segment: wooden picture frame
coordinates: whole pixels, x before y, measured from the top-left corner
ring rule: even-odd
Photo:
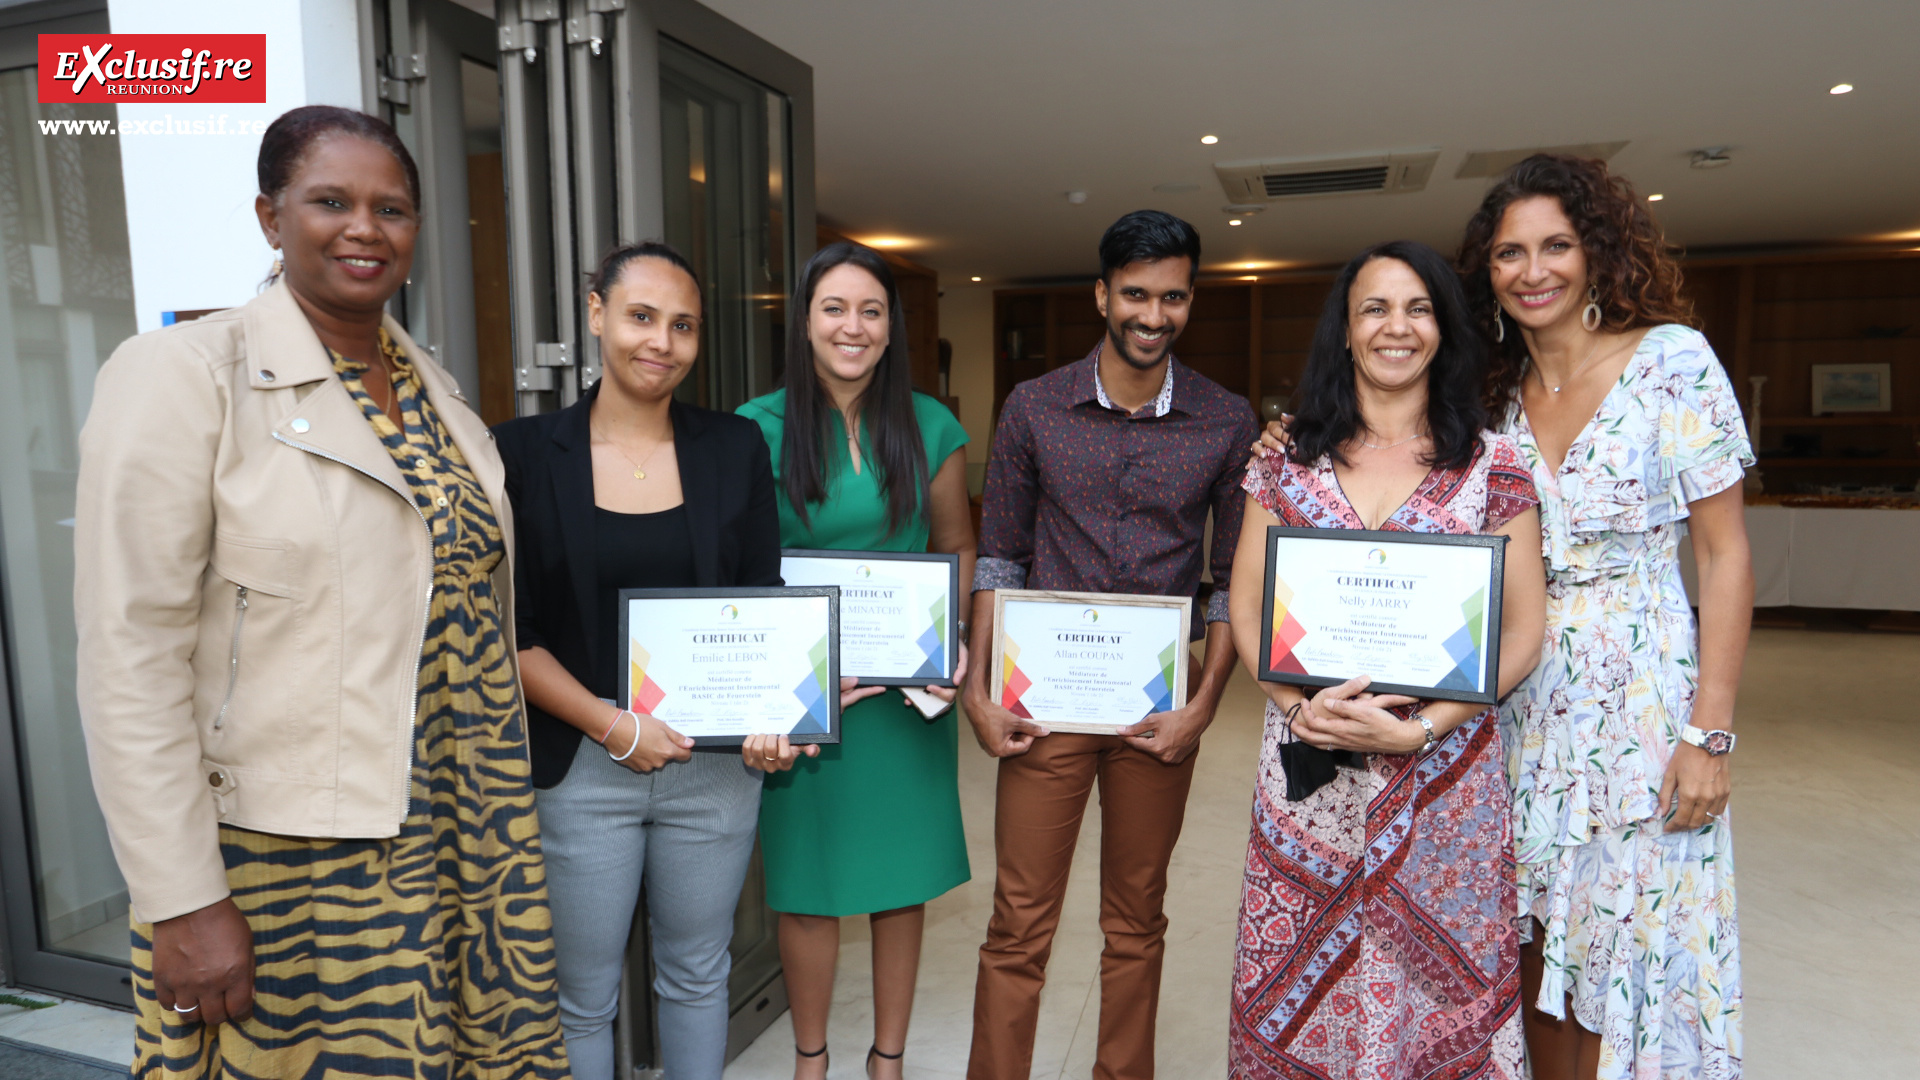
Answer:
[[[1190,660],[1192,598],[1125,594],[1105,594],[1047,590],[1000,590],[995,592],[990,691],[995,702],[1046,727],[1051,732],[1112,735],[1152,713],[1177,710],[1187,704],[1187,683]],[[1159,634],[1169,635],[1170,655],[1164,644],[1145,665],[1137,658],[1130,661],[1087,661],[1109,667],[1114,679],[1147,677],[1140,689],[1143,701],[1156,698],[1155,687],[1164,685],[1164,695],[1139,715],[1110,722],[1065,718],[1045,711],[1034,713],[1021,698],[1033,684],[1019,663],[1009,648],[1008,609],[1010,605],[1057,605],[1084,609],[1061,624],[1077,621],[1087,627],[1089,636],[1098,636],[1098,609],[1161,609],[1169,615],[1163,628],[1156,619],[1151,645],[1161,645]],[[1051,664],[1032,660],[1027,665],[1044,676]],[[1041,647],[1029,639],[1027,648]],[[1094,619],[1087,619],[1087,611],[1094,611]]]

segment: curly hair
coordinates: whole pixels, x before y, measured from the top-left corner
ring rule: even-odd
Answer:
[[[1668,323],[1698,326],[1691,300],[1682,295],[1682,270],[1660,227],[1627,179],[1610,173],[1602,160],[1538,153],[1514,165],[1489,191],[1466,227],[1455,265],[1463,280],[1475,323],[1489,336],[1485,401],[1490,415],[1503,415],[1515,399],[1530,361],[1520,334],[1508,332],[1503,342],[1494,340],[1494,320],[1500,317],[1491,282],[1490,264],[1495,235],[1509,205],[1538,195],[1555,198],[1574,227],[1586,256],[1590,283],[1597,287],[1603,331],[1620,332]]]

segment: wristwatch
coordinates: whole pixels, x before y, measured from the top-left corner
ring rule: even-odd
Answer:
[[[1722,730],[1703,730],[1690,724],[1683,726],[1681,733],[1682,741],[1705,750],[1711,756],[1722,756],[1731,752],[1734,748],[1736,737],[1733,733]]]
[[[1408,717],[1409,721],[1419,724],[1424,731],[1425,743],[1415,752],[1420,753],[1431,752],[1437,745],[1437,737],[1431,721],[1420,711],[1416,711]]]

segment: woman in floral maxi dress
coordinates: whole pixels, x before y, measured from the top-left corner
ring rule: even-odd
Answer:
[[[1753,461],[1732,386],[1703,335],[1689,328],[1678,273],[1642,200],[1599,162],[1539,155],[1519,164],[1493,189],[1468,227],[1459,261],[1475,311],[1496,327],[1489,396],[1526,460],[1539,494],[1548,574],[1548,639],[1544,662],[1505,703],[1523,928],[1533,939],[1524,953],[1529,1048],[1536,1080],[1727,1080],[1741,1074],[1741,992],[1732,846],[1726,811],[1732,706],[1749,627],[1752,585],[1739,489],[1744,467]],[[1698,639],[1677,556],[1689,527],[1700,573]]]
[[[1523,1077],[1509,799],[1496,711],[1492,706],[1359,696],[1357,680],[1306,697],[1300,688],[1271,684],[1244,882],[1233,989],[1229,1066],[1235,1078],[1423,1080]],[[1545,612],[1534,491],[1514,439],[1481,431],[1479,346],[1457,282],[1440,257],[1421,245],[1393,242],[1359,255],[1335,283],[1310,355],[1290,454],[1253,461],[1244,485],[1249,494],[1230,598],[1237,649],[1251,670],[1259,655],[1267,525],[1509,536],[1497,685],[1508,690],[1532,670],[1539,654]],[[1358,752],[1317,790],[1289,792],[1280,747],[1298,739],[1316,748]]]

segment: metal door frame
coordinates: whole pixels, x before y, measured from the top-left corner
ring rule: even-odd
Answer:
[[[812,68],[694,0],[496,0],[497,6],[517,410],[523,415],[570,404],[599,377],[597,344],[587,330],[583,282],[602,252],[615,243],[660,238],[664,225],[660,147],[658,38],[661,34],[784,95],[789,102],[788,166],[786,176],[791,207],[787,281],[814,250],[816,229]],[[566,152],[548,153],[557,131],[564,132]]]
[[[25,774],[19,707],[19,683],[13,660],[11,602],[4,552],[0,551],[0,654],[0,723],[5,736],[0,738],[0,984],[19,984],[127,1009],[133,1005],[130,969],[118,963],[49,951],[41,943],[35,855],[28,809],[33,779]],[[59,0],[0,11],[0,70],[36,65],[38,33],[103,33],[109,30],[106,0]]]

